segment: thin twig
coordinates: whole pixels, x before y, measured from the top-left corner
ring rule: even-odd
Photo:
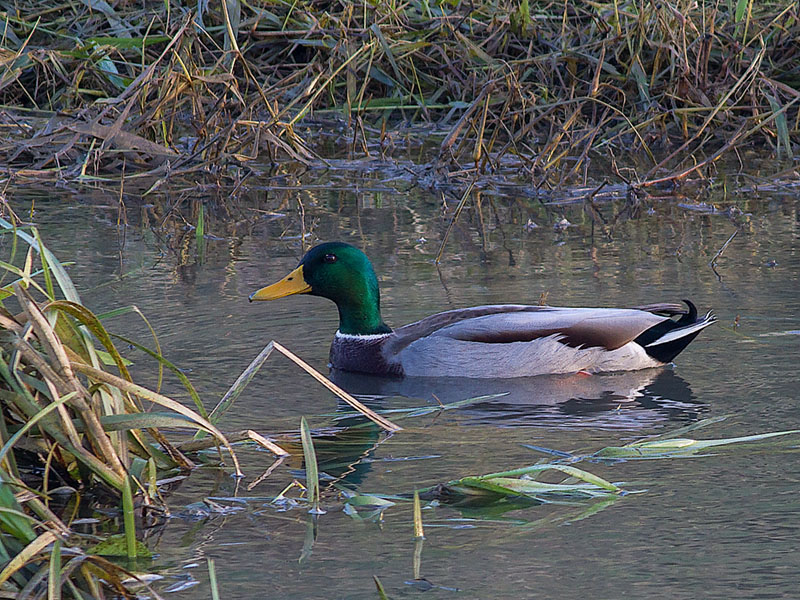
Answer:
[[[437,266],[440,264],[446,243],[456,221],[465,205],[467,200],[475,185],[477,179],[474,179],[470,184],[464,193],[457,207],[445,233],[438,252],[434,262]]]
[[[737,234],[738,234],[740,230],[738,227],[730,236],[727,240],[717,252],[709,263],[709,266],[713,267],[716,266],[716,261],[722,254]]]

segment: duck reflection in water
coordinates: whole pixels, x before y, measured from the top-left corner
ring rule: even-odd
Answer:
[[[375,410],[403,407],[408,408],[437,404],[437,400],[445,405],[471,398],[498,395],[493,398],[475,401],[446,414],[465,425],[485,425],[497,427],[544,427],[564,429],[589,428],[622,431],[641,431],[675,422],[682,423],[698,420],[708,408],[695,398],[687,382],[670,367],[655,369],[591,375],[553,375],[501,380],[456,378],[392,378],[335,370],[330,373],[331,380]],[[344,428],[327,436],[314,437],[320,471],[340,482],[358,486],[371,469],[374,452],[384,437],[378,427],[365,422],[359,415],[337,419],[337,426]],[[339,409],[352,414],[352,409],[341,401]]]
[[[377,402],[391,398],[416,398],[422,402],[447,404],[481,396],[503,395],[469,404],[456,412],[468,424],[485,424],[508,427],[521,426],[555,426],[565,428],[592,428],[630,430],[640,430],[669,421],[682,422],[697,420],[706,409],[706,405],[696,399],[689,385],[670,367],[643,370],[598,374],[547,375],[514,379],[423,378],[419,377],[402,379],[381,377],[336,370],[331,371],[330,377],[333,382],[375,408]]]

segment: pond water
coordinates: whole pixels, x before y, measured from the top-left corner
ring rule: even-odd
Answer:
[[[546,456],[522,444],[581,453],[664,433],[709,417],[728,417],[688,435],[700,438],[720,438],[799,428],[798,393],[800,346],[800,200],[796,189],[758,190],[748,181],[726,187],[728,196],[668,196],[634,203],[623,197],[597,201],[594,208],[565,195],[536,198],[524,187],[490,185],[472,197],[450,234],[439,269],[433,262],[458,199],[458,191],[416,186],[399,168],[351,171],[345,165],[327,170],[269,173],[238,191],[174,186],[144,200],[131,190],[121,213],[118,189],[29,189],[16,192],[11,203],[17,214],[38,224],[48,245],[69,267],[86,304],[98,312],[135,303],[154,325],[166,356],[186,371],[210,408],[268,341],[276,339],[325,373],[329,342],[338,323],[334,305],[324,299],[301,296],[249,305],[247,294],[294,269],[303,252],[300,240],[344,240],[362,247],[373,261],[381,283],[384,319],[397,326],[447,308],[502,302],[582,306],[628,306],[687,298],[720,317],[667,369],[605,376],[542,378],[518,381],[427,380],[401,382],[349,376],[341,383],[377,408],[413,407],[509,392],[459,409],[403,421],[404,431],[387,438],[373,430],[319,446],[321,468],[362,492],[402,494],[449,480],[530,465]],[[238,483],[210,460],[169,494],[173,517],[146,535],[156,558],[148,568],[166,576],[155,587],[169,598],[210,598],[206,557],[213,557],[223,598],[378,598],[372,576],[378,576],[390,597],[473,598],[796,598],[800,579],[800,467],[797,435],[761,443],[720,448],[703,457],[579,464],[588,470],[637,492],[610,501],[462,508],[424,504],[425,539],[416,556],[410,503],[397,504],[374,522],[348,517],[334,494],[323,497],[327,513],[314,520],[303,508],[282,511],[268,502],[302,473],[302,457],[294,456],[248,490],[273,461],[271,455],[244,447],[238,452],[248,478]],[[303,414],[314,428],[330,425],[339,407],[335,398],[283,357],[273,355],[224,418],[222,430],[296,431]],[[109,329],[149,344],[145,327],[133,314],[108,321]],[[198,519],[186,507],[206,498],[239,510]],[[205,246],[201,262],[192,229],[201,201],[205,201]],[[152,370],[144,356],[127,348],[140,380],[152,384]],[[708,263],[738,229],[712,270]],[[174,381],[165,389],[186,400]]]

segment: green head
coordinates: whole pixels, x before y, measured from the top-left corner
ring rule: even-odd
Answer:
[[[279,282],[259,290],[250,296],[250,300],[271,300],[294,294],[306,293],[327,298],[335,302],[339,311],[340,320],[339,331],[346,334],[365,335],[392,332],[380,316],[380,297],[378,283],[373,267],[365,254],[354,246],[339,242],[319,244],[307,252],[296,269]]]

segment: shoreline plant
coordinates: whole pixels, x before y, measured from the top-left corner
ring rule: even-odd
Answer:
[[[97,591],[107,585],[121,595],[128,595],[122,582],[133,574],[99,555],[118,555],[133,559],[150,554],[137,538],[137,523],[169,513],[157,483],[168,476],[192,470],[194,462],[159,431],[163,428],[209,432],[229,454],[235,473],[240,473],[238,461],[227,438],[208,420],[200,403],[196,412],[163,395],[134,383],[126,364],[99,318],[85,308],[62,264],[44,246],[35,229],[25,232],[4,219],[0,219],[1,233],[11,256],[0,264],[3,269],[0,310],[0,505],[0,589],[32,594],[39,584],[53,598],[68,588],[74,597],[97,597]],[[88,552],[88,544],[57,511],[68,496],[87,495],[96,502],[120,506],[122,531]],[[17,255],[23,257],[21,267],[15,265]]]
[[[21,3],[4,13],[0,115],[4,123],[0,159],[11,179],[89,180],[143,177],[160,183],[179,174],[239,179],[256,165],[286,160],[321,165],[332,153],[316,140],[325,132],[356,158],[391,158],[393,150],[415,140],[432,148],[425,165],[430,176],[442,178],[474,177],[507,169],[545,189],[585,181],[591,161],[602,161],[613,180],[640,190],[713,175],[714,161],[755,146],[776,157],[775,176],[789,178],[800,129],[799,10],[796,3],[782,1],[716,0],[711,2],[627,0],[572,2],[340,2],[146,2],[89,3]]]

